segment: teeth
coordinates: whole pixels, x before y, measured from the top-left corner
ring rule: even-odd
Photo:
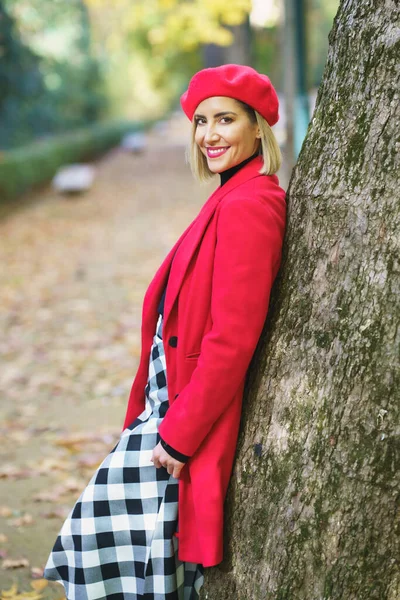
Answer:
[[[214,155],[219,154],[225,151],[225,149],[221,149],[215,150],[208,149],[209,154]]]

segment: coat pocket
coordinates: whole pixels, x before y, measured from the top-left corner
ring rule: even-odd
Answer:
[[[197,360],[199,358],[200,352],[200,351],[192,353],[186,355],[185,358],[185,360]]]

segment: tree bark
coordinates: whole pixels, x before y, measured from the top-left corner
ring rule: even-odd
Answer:
[[[399,212],[399,11],[395,0],[342,0],[329,37],[328,59],[312,120],[288,189],[288,226],[281,270],[273,290],[268,319],[248,374],[237,457],[226,504],[225,561],[217,567],[208,570],[201,597],[210,600],[391,600],[400,599],[399,434]]]

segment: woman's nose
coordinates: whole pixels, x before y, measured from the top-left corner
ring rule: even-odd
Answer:
[[[206,143],[208,143],[216,141],[219,139],[219,135],[214,125],[210,124],[207,128],[205,135],[205,139]]]

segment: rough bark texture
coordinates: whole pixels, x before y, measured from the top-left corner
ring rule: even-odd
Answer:
[[[249,372],[238,452],[226,506],[226,560],[218,567],[207,570],[202,597],[211,600],[396,600],[400,599],[399,540],[399,353],[399,163],[399,5],[393,0],[343,0],[333,25],[326,68],[314,115],[288,190],[289,219],[282,268],[274,290],[269,318]]]

